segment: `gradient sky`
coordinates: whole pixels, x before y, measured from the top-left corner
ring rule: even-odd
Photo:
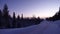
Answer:
[[[8,5],[10,15],[12,15],[14,11],[16,13],[16,17],[19,13],[20,17],[23,12],[24,17],[32,17],[33,15],[37,17],[38,17],[38,16],[42,18],[49,17],[53,16],[59,9],[60,3],[59,5],[60,1],[60,0],[0,0],[0,9],[2,10],[5,3]]]

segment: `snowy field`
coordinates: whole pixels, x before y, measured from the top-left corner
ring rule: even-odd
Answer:
[[[21,28],[9,29],[0,29],[0,34],[60,34],[60,20],[56,21],[53,21],[55,22],[49,21],[44,21],[37,25],[31,26],[25,28]]]

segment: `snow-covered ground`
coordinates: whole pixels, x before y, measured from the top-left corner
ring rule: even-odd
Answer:
[[[44,21],[37,25],[31,26],[25,28],[21,28],[9,29],[0,29],[0,34],[60,34],[60,20],[52,22],[53,21],[45,21],[47,20]]]

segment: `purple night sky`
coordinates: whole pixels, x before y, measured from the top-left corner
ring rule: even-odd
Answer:
[[[5,3],[8,5],[9,12],[12,17],[13,12],[15,12],[17,17],[18,13],[21,17],[22,12],[24,16],[25,17],[32,17],[34,14],[37,18],[38,16],[42,18],[49,17],[53,16],[59,9],[60,3],[59,5],[60,1],[60,0],[0,0],[0,9],[2,10]]]

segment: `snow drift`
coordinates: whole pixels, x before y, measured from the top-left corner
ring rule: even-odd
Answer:
[[[60,20],[52,22],[53,21],[45,21],[47,20],[44,21],[37,25],[31,26],[25,28],[21,28],[9,29],[0,29],[0,34],[60,34]]]

